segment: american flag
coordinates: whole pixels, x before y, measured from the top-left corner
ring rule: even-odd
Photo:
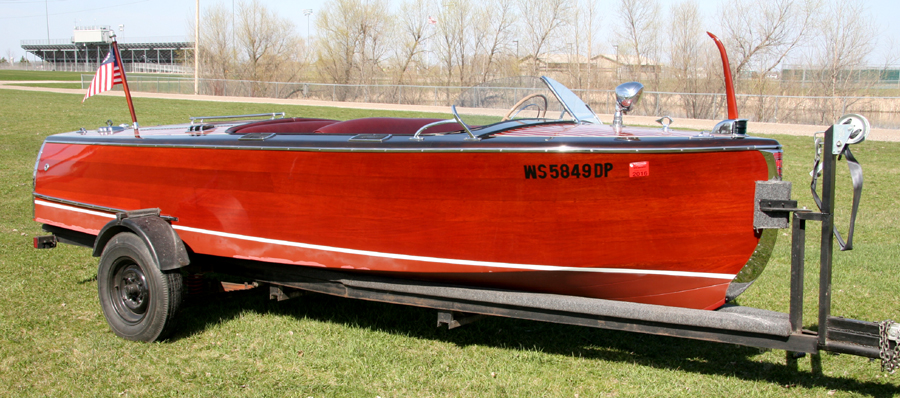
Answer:
[[[82,102],[94,95],[112,89],[113,85],[122,84],[122,74],[120,69],[119,62],[114,51],[110,51],[108,55],[104,59],[95,75],[87,92]]]

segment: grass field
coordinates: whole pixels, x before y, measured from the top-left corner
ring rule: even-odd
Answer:
[[[5,81],[80,81],[80,76],[85,72],[71,72],[49,71],[37,71],[15,70],[0,70],[0,80]]]
[[[629,396],[894,396],[900,393],[900,376],[881,373],[877,362],[846,355],[822,355],[822,374],[812,372],[809,357],[800,359],[796,368],[785,365],[784,352],[637,334],[497,318],[489,318],[453,331],[435,328],[436,311],[313,295],[282,302],[267,301],[264,292],[251,292],[228,299],[189,306],[180,313],[180,329],[168,342],[148,344],[123,341],[109,331],[97,301],[96,277],[97,261],[87,249],[63,245],[53,250],[32,250],[30,238],[43,233],[31,217],[31,180],[35,157],[42,141],[48,134],[102,126],[108,118],[117,124],[130,122],[123,98],[98,96],[81,105],[81,95],[0,90],[0,396],[343,396],[362,397],[429,396],[541,396],[564,397]],[[833,314],[866,320],[899,318],[900,202],[900,143],[865,142],[853,150],[865,169],[866,181],[853,252],[836,252]],[[186,121],[189,115],[236,114],[284,111],[290,116],[312,116],[343,119],[376,115],[429,115],[327,108],[140,99],[134,101],[142,126]],[[765,273],[740,299],[741,304],[781,311],[788,310],[789,244],[786,230]],[[812,139],[780,136],[785,148],[785,178],[794,182],[794,195],[804,206],[814,206],[808,194],[808,172],[812,159]],[[816,223],[810,223],[808,239],[806,327],[815,328],[817,282]],[[844,165],[840,165],[839,225],[846,230],[849,184]]]
[[[59,88],[70,89],[83,89],[83,88],[81,83],[21,83],[19,84],[12,84],[17,86],[34,87]]]

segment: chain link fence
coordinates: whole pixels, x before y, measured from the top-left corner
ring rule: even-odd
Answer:
[[[322,101],[380,103],[412,105],[450,106],[463,92],[478,97],[478,89],[470,87],[403,85],[350,85],[315,83],[287,83],[213,79],[200,79],[199,93],[203,95],[317,100]],[[742,118],[752,121],[800,124],[829,125],[844,114],[857,113],[869,119],[873,127],[900,129],[900,97],[829,97],[757,95],[739,94],[737,99]],[[668,116],[675,118],[722,119],[726,117],[725,94],[653,92],[646,90],[631,115]],[[129,88],[134,91],[162,93],[194,94],[194,79],[166,76],[136,76],[129,77]],[[599,114],[613,114],[615,105],[614,90],[573,90]],[[483,95],[494,95],[505,90],[507,96],[522,96],[526,94],[521,88],[490,87]],[[81,76],[82,86],[86,89],[94,75]]]

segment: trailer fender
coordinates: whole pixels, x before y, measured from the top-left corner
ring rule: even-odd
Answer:
[[[147,246],[150,251],[153,261],[160,271],[175,270],[190,264],[188,253],[181,239],[169,223],[161,217],[159,209],[145,209],[133,211],[117,213],[116,218],[105,225],[97,236],[93,248],[93,257],[100,257],[107,243],[112,237],[121,232],[130,232],[136,234]]]

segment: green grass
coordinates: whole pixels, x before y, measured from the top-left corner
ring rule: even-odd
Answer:
[[[74,72],[52,71],[37,71],[15,70],[0,70],[0,81],[72,81],[80,83],[70,83],[66,84],[58,83],[36,84],[23,84],[29,86],[61,88],[81,88],[80,82],[82,75],[92,75],[94,72]],[[185,77],[185,75],[164,74],[142,73],[129,73],[128,76],[147,76],[155,78],[158,77]]]
[[[42,234],[39,225],[31,220],[31,179],[35,156],[45,136],[55,133],[129,121],[123,98],[97,96],[81,105],[81,96],[0,90],[0,396],[350,396],[354,397],[431,396],[821,396],[892,396],[900,393],[900,375],[886,375],[866,359],[845,355],[822,355],[823,374],[811,373],[809,357],[800,360],[797,370],[785,365],[784,352],[629,333],[497,318],[489,318],[453,331],[435,329],[436,311],[314,295],[281,302],[268,301],[264,292],[250,291],[227,300],[189,306],[180,314],[181,326],[168,342],[147,344],[125,341],[110,333],[96,300],[96,262],[87,249],[63,245],[53,250],[32,250],[31,237]],[[866,171],[866,184],[857,227],[856,251],[835,254],[834,313],[865,320],[899,317],[900,191],[900,143],[867,142],[853,149]],[[284,111],[290,116],[313,116],[342,119],[380,115],[447,117],[443,115],[288,106],[137,99],[135,104],[142,126],[186,121],[189,115],[233,114]],[[740,299],[740,303],[785,312],[788,306],[789,258],[787,236],[782,237],[767,271]],[[811,165],[811,139],[794,137],[778,137],[785,146],[785,178],[794,182],[794,196],[810,207],[807,170]],[[808,237],[806,327],[815,326],[817,223],[810,223]],[[845,230],[849,183],[842,167],[839,224]]]
[[[75,89],[81,89],[83,88],[81,83],[23,83],[21,84],[10,84],[15,86],[36,87],[54,88]]]
[[[0,70],[0,81],[39,81],[43,80],[50,81],[79,81],[81,76],[85,72],[71,72],[49,71],[35,71],[13,70]]]

